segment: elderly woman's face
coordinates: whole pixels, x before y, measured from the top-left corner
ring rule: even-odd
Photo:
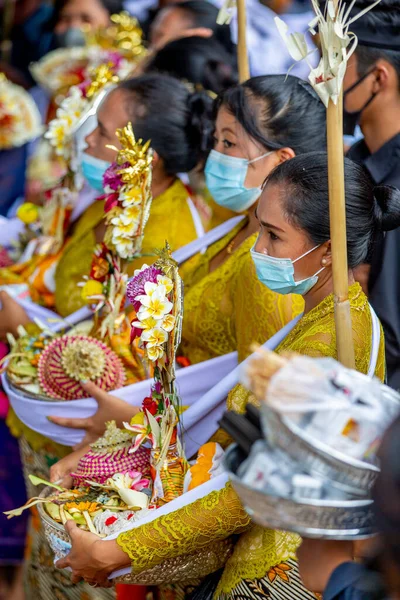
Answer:
[[[315,246],[304,231],[290,222],[285,212],[284,200],[288,192],[283,184],[267,184],[260,198],[256,213],[260,227],[260,232],[255,247],[255,251],[277,258],[288,258],[294,261]],[[314,275],[321,267],[321,259],[324,252],[324,248],[318,248],[294,264],[294,279],[298,281]]]

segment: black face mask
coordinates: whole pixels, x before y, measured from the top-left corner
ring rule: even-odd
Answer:
[[[353,136],[356,128],[361,118],[361,114],[374,99],[378,92],[373,93],[369,99],[362,107],[360,110],[352,112],[347,111],[345,108],[345,101],[346,95],[353,91],[360,84],[364,81],[364,79],[372,73],[374,69],[371,69],[360,78],[349,88],[344,92],[343,97],[343,131],[344,135]]]

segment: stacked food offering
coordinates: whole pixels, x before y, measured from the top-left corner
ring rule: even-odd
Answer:
[[[297,355],[279,356],[261,349],[243,374],[243,381],[253,392],[261,405],[258,435],[249,440],[249,430],[258,426],[253,409],[249,409],[249,419],[243,418],[244,426],[241,430],[229,417],[225,417],[225,424],[228,430],[236,429],[237,446],[231,447],[225,460],[233,485],[254,521],[266,527],[294,532],[304,536],[332,539],[354,539],[370,536],[374,531],[371,489],[379,471],[377,452],[384,431],[400,410],[399,395],[377,380],[345,368],[333,359],[315,359]]]

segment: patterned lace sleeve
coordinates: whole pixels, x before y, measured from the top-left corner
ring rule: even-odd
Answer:
[[[235,322],[239,360],[240,362],[251,353],[251,343],[262,344],[275,334],[290,321],[304,310],[304,302],[302,297],[297,295],[283,295],[272,292],[258,280],[250,252],[246,252],[242,257],[241,264],[237,272],[236,277],[234,308],[235,314]]]
[[[133,573],[139,573],[161,563],[167,559],[194,552],[199,549],[206,547],[215,540],[223,540],[235,533],[241,533],[249,527],[250,521],[230,483],[221,490],[212,492],[205,497],[168,515],[164,515],[152,522],[141,526],[133,530],[120,534],[117,541],[124,552],[128,554],[132,562]]]

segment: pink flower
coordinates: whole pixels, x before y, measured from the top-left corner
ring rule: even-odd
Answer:
[[[106,170],[103,176],[103,186],[106,190],[107,187],[113,191],[118,191],[122,187],[123,183],[121,176],[119,173],[119,171],[129,165],[129,163],[124,163],[124,165],[119,165],[116,163],[112,163],[110,167]]]
[[[89,88],[91,85],[91,80],[89,79],[82,81],[77,87],[82,92],[82,96],[86,98],[87,92]]]
[[[118,52],[114,51],[111,51],[107,53],[108,62],[112,64],[113,71],[119,68],[122,62],[122,58],[123,58]]]
[[[130,489],[137,491],[140,491],[149,487],[149,483],[148,479],[142,478],[142,474],[140,472],[136,471],[130,471],[126,473],[133,481],[130,487]]]
[[[151,266],[141,271],[131,279],[127,286],[127,290],[126,295],[129,300],[137,313],[141,306],[140,301],[135,300],[136,296],[145,295],[145,291],[144,286],[147,282],[157,283],[157,276],[162,274],[161,270],[154,267],[155,266]],[[142,330],[140,334],[141,336]]]

